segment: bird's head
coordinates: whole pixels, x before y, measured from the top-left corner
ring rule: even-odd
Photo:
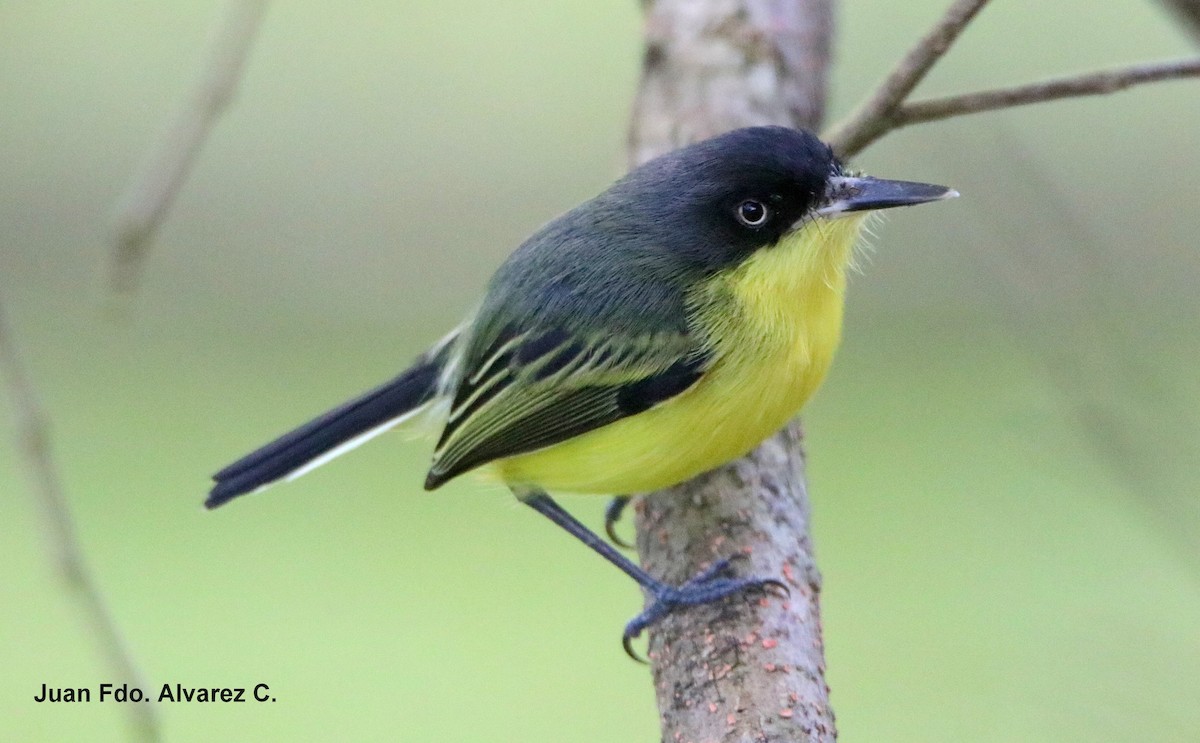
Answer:
[[[880,209],[925,203],[958,196],[952,189],[929,184],[879,179],[846,172],[829,146],[807,131],[775,126],[738,129],[671,152],[636,169],[613,189],[625,205],[637,211],[642,224],[651,224],[692,259],[711,270],[737,264],[756,251],[773,246],[809,224]]]

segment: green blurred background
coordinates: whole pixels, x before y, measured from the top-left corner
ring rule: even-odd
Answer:
[[[618,172],[640,57],[640,19],[636,2],[291,2],[271,6],[236,103],[203,151],[160,236],[139,293],[122,321],[105,314],[106,232],[111,206],[191,80],[220,6],[216,2],[0,2],[0,290],[51,417],[66,489],[93,572],[153,685],[272,686],[275,705],[159,705],[167,740],[646,741],[658,739],[649,673],[623,656],[617,637],[641,599],[630,581],[497,489],[465,478],[432,495],[419,488],[430,447],[395,434],[299,481],[211,514],[200,509],[210,472],[290,426],[387,377],[465,314],[496,264],[534,227],[603,188]],[[1200,740],[1200,380],[1198,83],[1190,81],[899,131],[856,162],[876,174],[951,184],[964,194],[958,202],[891,215],[852,285],[844,352],[806,416],[832,698],[844,741]],[[39,520],[6,425],[0,460],[0,740],[124,740],[119,704],[35,705],[39,685],[96,687],[109,677],[44,556]],[[1106,65],[1194,53],[1194,45],[1154,3],[1014,0],[990,7],[921,91],[947,93]],[[842,2],[832,115],[844,114],[938,13],[943,0]],[[567,505],[598,526],[603,499],[566,498]]]

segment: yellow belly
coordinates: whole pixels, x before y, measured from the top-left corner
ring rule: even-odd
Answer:
[[[810,225],[770,248],[763,249],[707,287],[703,295],[696,297],[697,327],[708,328],[716,359],[704,377],[684,393],[654,408],[552,446],[491,463],[489,473],[512,485],[530,485],[553,491],[614,494],[650,491],[673,485],[746,454],[795,416],[823,379],[840,340],[846,270],[862,219],[851,218]]]

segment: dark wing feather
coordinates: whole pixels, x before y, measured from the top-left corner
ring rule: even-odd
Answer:
[[[711,356],[687,336],[676,332],[583,340],[558,329],[522,333],[500,332],[474,367],[464,370],[425,485],[430,489],[487,462],[547,447],[645,410],[686,390],[704,373]]]
[[[487,462],[547,447],[642,411],[684,391],[699,378],[712,362],[709,346],[693,333],[688,291],[710,275],[710,268],[689,249],[680,249],[680,225],[664,219],[658,200],[644,198],[644,183],[634,178],[548,223],[519,247],[497,272],[464,341],[450,383],[451,409],[426,482],[427,489]]]

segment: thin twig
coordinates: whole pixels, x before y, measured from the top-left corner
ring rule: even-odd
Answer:
[[[111,289],[118,293],[129,293],[136,289],[142,265],[150,247],[150,243],[187,175],[196,156],[217,121],[232,100],[246,60],[266,7],[266,0],[230,0],[215,30],[197,81],[150,151],[140,170],[120,199],[114,211]]]
[[[976,113],[1068,98],[1110,94],[1138,85],[1159,81],[1200,77],[1200,58],[1138,65],[1057,78],[1023,85],[952,96],[922,100],[902,105],[890,116],[877,136],[902,127]],[[856,152],[842,152],[848,158]]]
[[[141,675],[100,591],[88,573],[53,457],[47,419],[32,382],[23,367],[0,303],[0,375],[9,391],[15,416],[18,448],[29,472],[43,518],[46,545],[50,559],[64,584],[82,609],[88,626],[115,679],[145,691]],[[131,728],[131,739],[148,743],[160,740],[160,731],[153,704],[125,704]]]
[[[944,56],[964,29],[989,0],[956,0],[933,27],[911,48],[876,91],[849,117],[823,137],[839,153],[858,152],[887,131],[886,124],[892,114],[924,78],[940,58]]]

